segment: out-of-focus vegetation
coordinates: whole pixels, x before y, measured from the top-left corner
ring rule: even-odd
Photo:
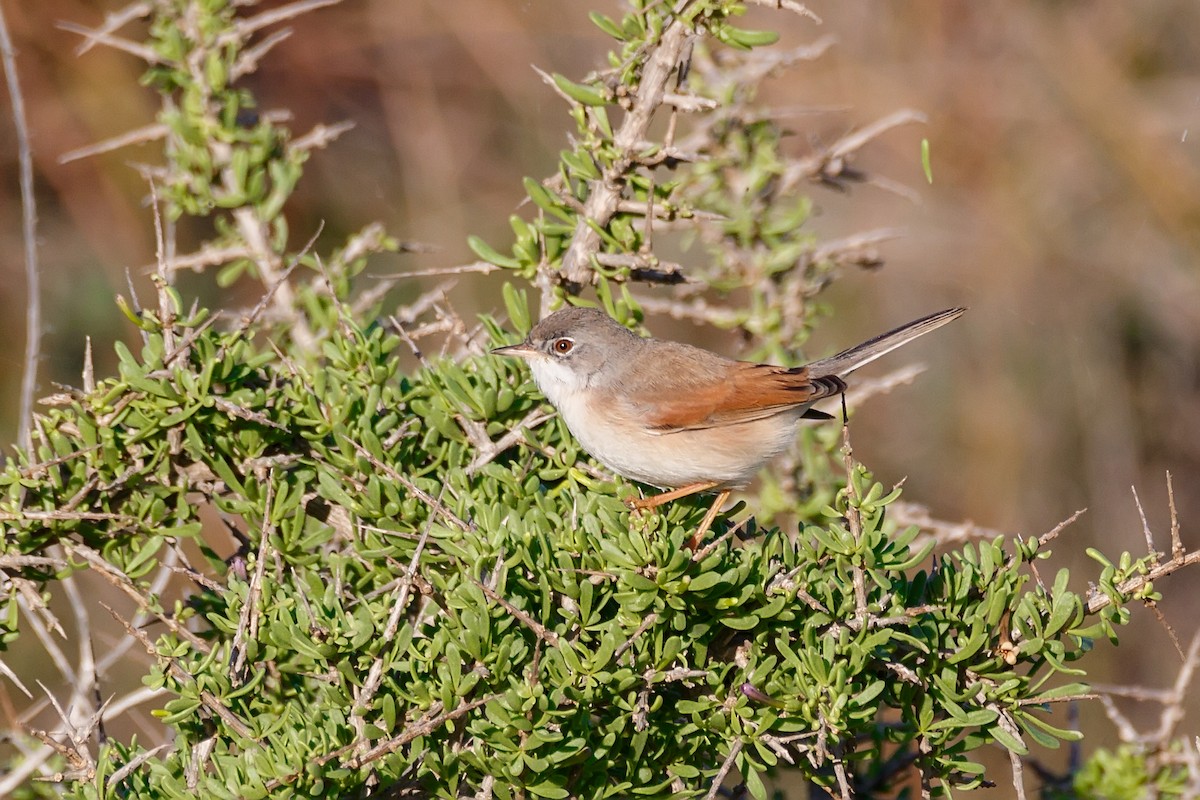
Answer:
[[[1191,4],[1162,2],[1127,10],[1022,4],[996,9],[932,4],[880,8],[812,5],[840,40],[820,58],[768,85],[766,99],[793,110],[784,147],[803,155],[901,107],[921,108],[930,122],[896,130],[856,157],[874,179],[868,185],[804,186],[818,213],[808,224],[828,240],[879,226],[906,228],[904,237],[876,245],[885,267],[866,277],[850,272],[831,294],[842,336],[822,331],[827,349],[953,299],[972,305],[971,323],[945,342],[921,345],[940,368],[874,404],[854,430],[858,455],[890,482],[910,474],[909,495],[943,501],[930,512],[942,519],[972,518],[983,527],[1037,535],[1083,505],[1092,509],[1068,533],[1073,543],[1104,536],[1110,551],[1140,546],[1141,524],[1128,486],[1136,485],[1153,527],[1163,534],[1167,520],[1164,469],[1173,471],[1181,519],[1200,515],[1200,213],[1200,58],[1186,41],[1200,14]],[[296,114],[295,129],[352,117],[358,127],[312,164],[288,217],[293,231],[322,230],[322,242],[336,242],[388,209],[390,229],[411,242],[435,245],[440,251],[371,262],[381,274],[471,262],[467,234],[504,242],[523,175],[544,175],[565,146],[560,101],[532,76],[528,64],[575,76],[593,68],[609,42],[552,0],[524,3],[346,3],[335,13],[298,19],[295,34],[250,81],[266,110],[278,105]],[[59,165],[58,155],[154,118],[135,60],[100,47],[76,58],[77,38],[53,28],[54,20],[96,20],[91,4],[45,2],[13,12],[38,161],[49,330],[44,379],[77,382],[85,333],[101,341],[129,328],[111,301],[129,272],[147,298],[154,251],[141,180],[129,162],[156,158],[149,146]],[[1122,658],[1097,669],[1115,682],[1157,685],[1173,681],[1172,650],[1163,630],[1147,623],[1123,637]],[[11,253],[7,308],[22,309],[15,171],[7,162],[0,219]],[[495,277],[465,276],[448,289],[458,310],[500,311]],[[656,324],[654,329],[736,353],[737,344],[702,327]],[[769,20],[793,46],[814,38],[810,25],[775,14]],[[1167,592],[1166,617],[1187,619],[1196,598]],[[924,183],[920,139],[932,142],[933,184]],[[183,241],[209,237],[203,222],[184,222]],[[20,341],[20,314],[1,320],[10,341]],[[95,353],[98,374],[116,371],[106,348]],[[184,288],[213,297],[207,276]],[[2,401],[15,409],[16,379]],[[18,374],[19,350],[12,347],[10,375]],[[258,287],[234,287],[250,303]],[[695,248],[679,260],[703,258]]]

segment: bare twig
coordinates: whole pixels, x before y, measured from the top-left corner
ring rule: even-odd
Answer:
[[[404,576],[399,581],[399,590],[392,607],[384,633],[383,641],[385,645],[393,641],[399,629],[401,617],[405,611],[423,551],[431,529],[434,518],[431,514],[423,527],[414,552]],[[365,712],[369,707],[382,682],[383,670],[386,659],[382,652],[374,660],[360,692],[357,693],[356,705]],[[366,714],[355,714],[356,719],[364,719]],[[437,500],[441,503],[441,494]]]
[[[153,616],[161,622],[174,634],[202,653],[207,654],[211,651],[211,644],[183,626],[172,616],[154,609],[150,600],[140,592],[128,576],[107,561],[96,551],[82,544],[63,542],[63,547],[70,552],[82,558],[97,572],[136,603],[140,610]]]
[[[1171,554],[1173,558],[1178,558],[1184,555],[1185,549],[1181,540],[1179,520],[1174,494],[1172,476],[1168,470],[1166,476],[1170,522]]]
[[[29,450],[31,446],[32,412],[40,350],[41,316],[40,277],[37,260],[36,233],[37,216],[33,182],[32,154],[23,96],[17,74],[15,52],[5,17],[0,9],[0,59],[3,63],[13,116],[14,128],[18,144],[19,180],[21,196],[25,268],[27,284],[26,341],[21,386],[18,443],[21,448]]]
[[[164,743],[139,754],[109,776],[105,782],[110,792],[114,791],[117,786],[136,769],[144,763],[170,747],[170,743]]]
[[[795,0],[748,0],[753,4],[791,11],[792,12],[809,19],[818,24],[822,24],[822,19],[805,5],[800,3]]]
[[[502,606],[506,611],[536,634],[541,639],[551,646],[558,646],[560,639],[558,633],[545,627],[526,612],[518,608],[501,596],[493,589],[477,579],[470,578],[484,593],[488,598]]]
[[[1160,563],[1151,569],[1144,575],[1136,575],[1117,586],[1117,591],[1123,595],[1130,595],[1146,585],[1171,574],[1183,568],[1200,562],[1200,550],[1196,550],[1165,562]],[[1086,607],[1087,613],[1093,614],[1110,605],[1113,601],[1108,595],[1095,592],[1089,597]]]
[[[127,633],[139,641],[148,654],[165,664],[174,678],[184,683],[195,684],[195,679],[180,666],[175,658],[159,654],[154,644],[144,632],[134,627],[111,607],[101,602],[102,607],[117,621],[124,627]],[[236,733],[246,739],[253,741],[257,740],[250,728],[227,707],[210,690],[200,690],[199,695],[202,705],[221,719]]]
[[[412,481],[392,467],[382,462],[357,442],[351,442],[359,454],[377,468],[402,485],[428,506],[431,510],[456,527],[463,531],[473,530],[474,526],[459,517],[439,500],[415,485]]]
[[[72,150],[62,154],[58,158],[59,164],[65,164],[88,157],[105,153],[131,145],[154,141],[164,138],[169,133],[169,128],[165,124],[155,123],[134,129],[125,133],[105,139],[99,142]]]
[[[79,48],[89,48],[96,44],[102,44],[133,55],[149,64],[160,64],[164,63],[162,58],[149,46],[114,35],[105,27],[97,29],[91,29],[70,21],[58,22],[57,28],[83,36],[86,40]]]
[[[148,16],[153,10],[152,3],[143,1],[141,2],[134,2],[114,12],[110,12],[105,15],[104,23],[95,31],[107,33],[115,32],[133,20]],[[91,38],[76,47],[75,55],[82,55],[89,51],[97,42]]]
[[[588,196],[562,261],[562,275],[567,282],[577,285],[591,283],[591,259],[599,248],[600,236],[596,228],[606,226],[615,212],[622,193],[623,177],[633,163],[636,145],[645,138],[655,110],[662,104],[668,81],[679,62],[692,33],[683,19],[673,16],[665,24],[663,32],[643,68],[636,98],[613,137],[613,143],[619,155],[600,178],[590,183]]]
[[[543,422],[553,417],[556,413],[537,407],[526,414],[512,429],[489,445],[484,447],[476,446],[476,455],[466,469],[466,475],[472,475],[499,455],[522,441],[526,431],[534,429]]]
[[[1148,554],[1157,556],[1157,552],[1154,545],[1152,533],[1146,516],[1135,486],[1130,486],[1133,495],[1142,526],[1142,529]]]
[[[270,515],[274,500],[275,477],[274,470],[270,470],[267,475],[262,528],[259,533],[260,539],[254,572],[251,578],[247,598],[239,616],[239,622],[230,648],[233,655],[232,674],[232,683],[236,688],[243,682],[247,655],[246,640],[247,636],[252,640],[257,638],[260,614],[259,605],[262,594],[262,586],[270,545],[270,538],[274,530]]]
[[[732,743],[729,752],[715,776],[708,792],[705,797],[705,800],[715,800],[720,791],[721,785],[729,773],[744,745],[743,739],[739,738]]]
[[[298,16],[311,11],[338,4],[342,0],[298,0],[289,4],[260,13],[252,17],[239,21],[236,28],[236,34],[247,39],[251,34],[266,27]]]

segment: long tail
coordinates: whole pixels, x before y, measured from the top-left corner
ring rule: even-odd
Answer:
[[[927,333],[948,323],[962,315],[968,309],[960,307],[937,312],[904,325],[830,357],[813,362],[806,367],[810,377],[817,378],[828,376],[843,376]]]

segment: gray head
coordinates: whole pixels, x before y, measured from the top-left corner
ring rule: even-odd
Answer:
[[[523,358],[528,362],[537,385],[556,407],[564,396],[585,387],[609,364],[622,364],[633,350],[645,341],[596,308],[569,307],[551,314],[535,325],[524,341],[518,344],[494,349],[493,353]]]

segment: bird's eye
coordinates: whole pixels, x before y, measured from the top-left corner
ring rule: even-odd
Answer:
[[[564,337],[558,339],[553,342],[552,347],[553,351],[558,355],[565,355],[571,352],[574,346],[574,340]]]

